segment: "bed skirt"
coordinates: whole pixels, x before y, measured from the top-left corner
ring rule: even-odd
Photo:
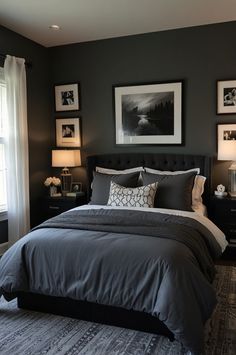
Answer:
[[[18,294],[17,301],[19,309],[20,308],[36,311],[43,312],[65,316],[88,321],[117,326],[166,336],[172,341],[174,340],[174,334],[157,318],[145,313],[131,310],[127,310],[122,308],[96,304],[84,301],[78,301],[67,298],[47,296],[38,294],[28,293],[22,293],[24,292]]]

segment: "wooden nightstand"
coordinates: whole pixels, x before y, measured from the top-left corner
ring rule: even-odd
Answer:
[[[61,213],[78,206],[82,205],[86,203],[86,198],[85,193],[80,193],[79,195],[70,197],[65,196],[55,197],[44,197],[42,200],[42,206],[44,218],[44,220],[51,218]]]
[[[211,199],[210,217],[215,224],[225,233],[228,243],[229,241],[229,246],[226,251],[225,254],[226,257],[236,257],[236,198],[228,196],[226,197],[219,197],[213,196]]]

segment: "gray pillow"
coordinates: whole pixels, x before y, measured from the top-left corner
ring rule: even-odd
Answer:
[[[138,183],[138,180],[140,173],[138,172],[126,174],[116,175],[97,173],[99,172],[94,172],[94,176],[92,184],[92,194],[90,203],[92,204],[105,205],[107,204],[109,196],[111,181],[113,181],[120,185],[127,187],[136,187]]]
[[[196,177],[196,172],[190,172],[185,174],[173,175],[153,174],[144,172],[142,175],[144,185],[150,184],[154,182],[158,182],[158,189],[155,197],[155,201],[154,206],[157,208],[163,208],[180,210],[189,211],[193,211],[191,206],[192,204],[192,191],[195,175]]]

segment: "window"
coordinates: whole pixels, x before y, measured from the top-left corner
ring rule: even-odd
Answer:
[[[6,183],[6,170],[5,157],[4,150],[5,146],[6,126],[6,89],[4,77],[3,68],[0,68],[0,214],[8,209],[7,208]]]

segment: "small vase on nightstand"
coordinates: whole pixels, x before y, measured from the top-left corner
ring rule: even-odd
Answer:
[[[54,186],[50,186],[50,191],[49,189],[50,193],[50,197],[53,197],[56,193],[57,195],[57,187],[53,185]]]

